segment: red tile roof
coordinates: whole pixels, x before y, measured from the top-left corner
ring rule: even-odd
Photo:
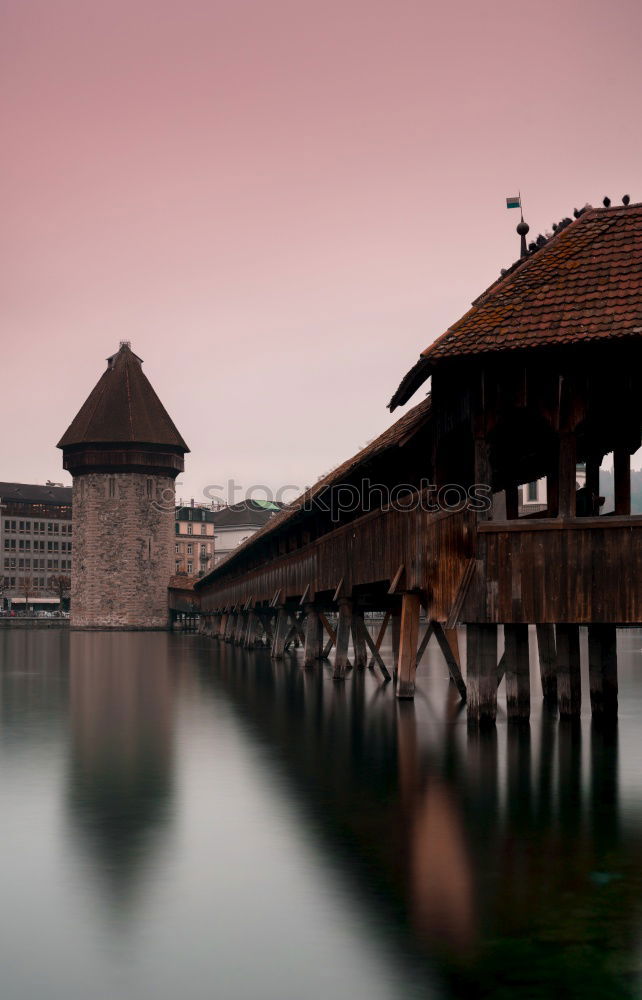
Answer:
[[[501,351],[528,349],[617,338],[642,336],[642,204],[600,209],[588,209],[574,222],[559,231],[542,246],[509,269],[508,273],[481,295],[465,315],[422,352],[419,362],[408,372],[389,405],[393,409],[407,400],[442,360]]]
[[[130,443],[164,445],[185,452],[189,450],[159,398],[142,370],[142,361],[131,350],[128,343],[123,343],[117,353],[108,359],[107,368],[58,444],[59,448],[82,444]]]

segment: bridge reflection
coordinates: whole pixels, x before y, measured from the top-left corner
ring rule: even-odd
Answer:
[[[617,721],[561,720],[546,711],[531,723],[502,723],[490,731],[468,729],[450,688],[437,683],[413,703],[400,704],[365,671],[353,671],[348,685],[335,685],[328,672],[301,670],[300,654],[280,663],[221,643],[215,651],[206,640],[193,640],[203,687],[226,697],[286,775],[314,829],[354,888],[374,903],[399,930],[399,945],[414,939],[409,959],[437,965],[449,996],[511,996],[523,989],[528,996],[626,997],[638,995],[638,924],[642,894],[642,813],[629,806],[624,823],[619,794],[619,738]]]

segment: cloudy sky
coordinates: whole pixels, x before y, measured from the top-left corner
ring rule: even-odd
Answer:
[[[584,203],[642,197],[642,131],[640,123],[642,5],[636,0],[540,0],[535,4],[471,0],[74,0],[1,0],[0,9],[3,222],[2,227],[2,480],[64,480],[57,441],[123,338],[145,359],[144,369],[192,449],[178,494],[199,498],[208,483],[309,484],[391,423],[386,405],[400,378],[417,357],[518,254],[517,213],[505,209],[505,197],[521,189],[533,236]]]

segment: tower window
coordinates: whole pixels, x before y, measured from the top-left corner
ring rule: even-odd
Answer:
[[[108,494],[109,498],[115,498],[116,494],[116,486],[115,477],[110,476],[108,479]]]

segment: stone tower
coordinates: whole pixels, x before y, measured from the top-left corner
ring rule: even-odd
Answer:
[[[63,452],[63,466],[73,475],[73,551],[71,585],[71,626],[78,628],[159,629],[168,628],[168,583],[174,564],[174,480],[184,467],[184,454],[189,450],[142,370],[142,360],[133,353],[128,342],[121,342],[119,351],[108,359],[107,368],[58,444]]]

